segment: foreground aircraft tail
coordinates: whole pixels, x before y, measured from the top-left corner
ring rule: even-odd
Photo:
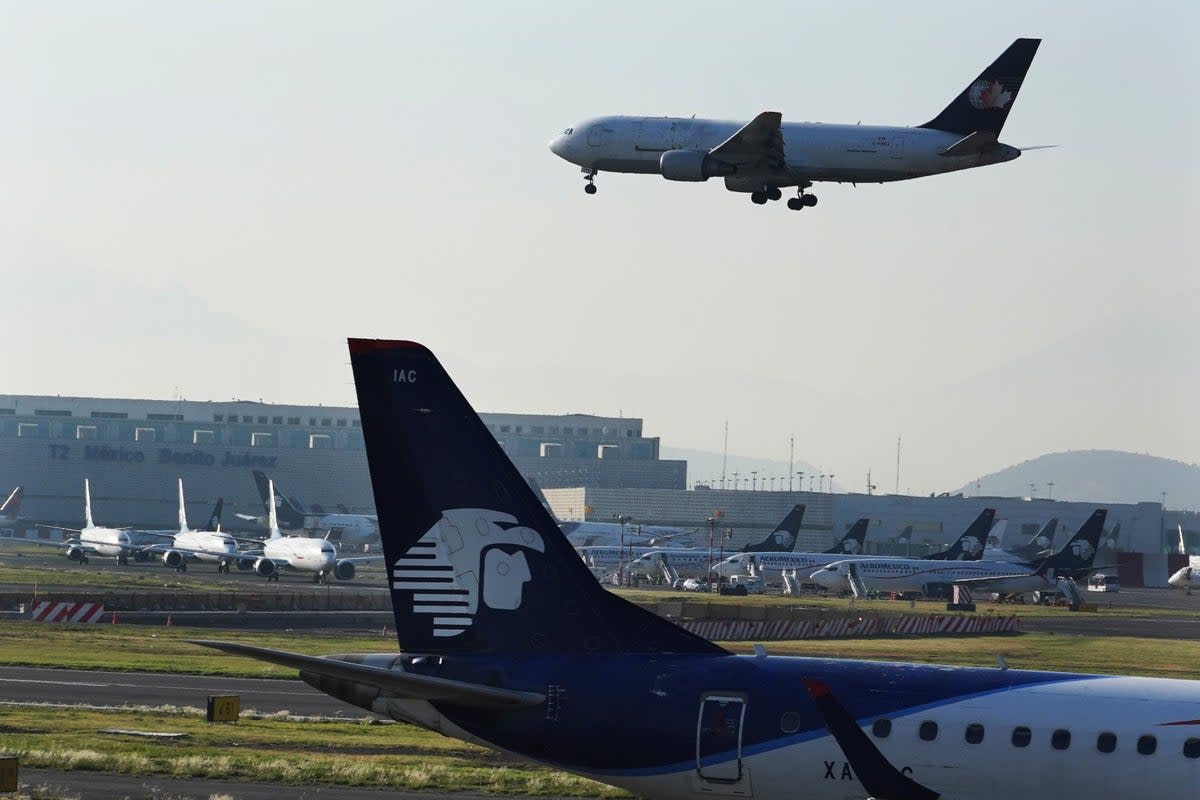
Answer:
[[[919,127],[957,133],[966,136],[977,133],[993,142],[1000,133],[1015,100],[1041,40],[1022,38],[1016,40],[935,118]]]
[[[830,554],[844,554],[857,555],[863,553],[865,538],[870,522],[870,518],[860,518],[850,528],[840,541],[823,553]]]
[[[273,503],[267,499],[271,496],[270,485],[273,483],[263,471],[257,469],[252,471],[260,496],[265,508],[273,506],[276,510],[278,520],[287,528],[302,528],[304,523],[304,511],[290,498],[285,497],[281,492],[275,491]]]
[[[0,517],[9,518],[16,518],[20,512],[20,508],[23,496],[23,486],[17,485],[0,507]]]
[[[599,584],[432,353],[413,342],[350,339],[349,346],[384,551],[387,561],[399,645],[406,651],[445,655],[477,653],[576,655],[629,652],[725,654],[725,650],[609,593]]]
[[[982,555],[988,534],[992,527],[996,509],[985,508],[976,519],[946,551],[925,556],[929,560],[960,560],[967,561],[980,559]]]
[[[804,504],[797,504],[792,508],[781,522],[776,526],[775,530],[759,543],[746,545],[742,548],[742,552],[790,552],[794,550],[806,507]]]
[[[1045,559],[1039,566],[1039,572],[1053,570],[1057,577],[1079,577],[1092,570],[1095,557],[1103,532],[1107,509],[1097,509],[1060,551]]]

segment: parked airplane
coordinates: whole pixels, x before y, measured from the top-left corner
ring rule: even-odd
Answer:
[[[635,574],[651,576],[659,574],[667,565],[682,577],[700,577],[707,574],[711,566],[725,558],[723,549],[629,546],[595,546],[575,548],[581,557],[597,576],[601,577],[613,575],[624,567],[633,570]],[[792,509],[772,532],[760,542],[746,546],[750,551],[773,546],[775,542],[789,540],[794,544],[802,521],[804,506],[798,505]]]
[[[596,193],[594,178],[599,171],[661,175],[668,180],[697,182],[720,176],[729,191],[749,193],[754,204],[781,199],[783,187],[797,187],[797,196],[787,201],[793,211],[816,205],[817,197],[805,191],[816,182],[882,183],[944,173],[1010,161],[1020,156],[1022,150],[997,141],[1041,40],[1018,39],[933,119],[917,127],[890,127],[812,123],[783,123],[780,112],[764,111],[748,123],[689,118],[612,116],[592,119],[568,128],[549,143],[551,152],[583,169],[588,194]]]
[[[0,527],[8,527],[17,524],[20,520],[20,509],[23,496],[23,486],[17,485],[0,507]]]
[[[617,786],[646,800],[684,800],[697,797],[838,800],[849,798],[1011,800],[1194,798],[1200,777],[1200,685],[1194,681],[766,655],[738,656],[606,591],[595,581],[430,351],[414,343],[352,340],[350,346],[368,458],[388,561],[399,652],[318,657],[240,643],[197,642],[223,651],[297,669],[306,683],[360,708]]]
[[[1026,544],[1007,549],[998,547],[994,548],[986,548],[982,556],[983,560],[1029,562],[1039,558],[1044,558],[1053,552],[1053,543],[1059,522],[1058,518],[1054,517],[1043,525]],[[1005,522],[1001,521],[998,525]]]
[[[1106,567],[1094,567],[1093,564],[1107,511],[1099,508],[1082,526],[1062,550],[1036,564],[993,561],[951,562],[926,559],[860,559],[844,560],[827,565],[810,576],[813,582],[828,589],[839,591],[852,588],[856,579],[864,589],[888,592],[925,592],[930,585],[959,584],[971,589],[1008,594],[1056,590],[1060,579],[1068,578],[1077,580]]]
[[[75,537],[62,543],[45,542],[32,539],[23,541],[30,544],[62,547],[67,558],[81,564],[88,563],[91,556],[110,557],[116,559],[117,564],[124,565],[128,563],[128,558],[135,555],[143,543],[137,533],[127,530],[94,525],[92,512],[89,480],[84,478],[84,509],[85,519],[83,529],[74,529],[48,525],[38,526],[74,533]]]
[[[667,541],[679,547],[690,547],[693,543],[690,537],[698,529],[659,525],[623,524],[615,522],[585,521],[565,521],[558,518],[537,481],[532,478],[528,478],[531,489],[535,492],[543,506],[559,526],[574,547],[648,547],[663,546]]]
[[[242,551],[239,569],[251,569],[271,581],[278,581],[280,569],[312,573],[314,583],[325,583],[329,574],[342,581],[352,580],[357,573],[357,567],[373,563],[382,563],[383,556],[369,556],[339,559],[336,547],[333,542],[323,539],[295,536],[284,536],[279,527],[276,509],[280,505],[272,481],[268,478],[267,497],[271,499],[266,503],[268,518],[269,539],[256,543],[261,547]]]
[[[811,570],[862,552],[865,538],[870,522],[870,518],[861,518],[855,522],[843,537],[831,548],[821,553],[789,552],[771,552],[761,551],[735,554],[715,565],[712,571],[720,577],[729,578],[735,575],[749,575],[770,580],[779,580],[784,570]]]
[[[231,564],[238,561],[238,542],[234,537],[220,531],[220,519],[223,508],[223,499],[218,498],[206,524],[214,526],[214,530],[192,530],[188,527],[182,479],[178,479],[178,531],[166,533],[160,532],[146,532],[170,537],[171,541],[152,544],[140,548],[139,553],[159,557],[165,565],[178,571],[186,571],[189,560],[217,564],[217,573],[229,573]]]
[[[306,513],[302,505],[293,498],[285,497],[281,492],[275,496],[275,507],[281,527],[288,530],[298,530],[345,545],[360,545],[372,542],[378,534],[378,524],[377,517],[370,515],[342,513]],[[264,508],[268,506],[268,476],[258,469],[252,471]],[[268,526],[265,517],[238,513],[238,518]]]
[[[1168,579],[1169,586],[1185,589],[1189,595],[1194,587],[1200,586],[1200,556],[1191,555],[1189,559],[1189,564],[1173,573]],[[1182,524],[1176,524],[1179,538],[1178,553],[1182,555],[1188,555],[1184,539]]]
[[[995,509],[985,508],[960,536],[944,551],[922,557],[927,560],[942,561],[975,561],[980,559],[983,553],[988,533],[992,527],[995,513]]]
[[[795,548],[806,508],[805,504],[797,504],[793,508],[766,539],[756,544],[747,544],[742,548],[742,552],[791,552]],[[855,541],[847,536],[838,544],[844,547]],[[861,550],[861,541],[857,542]]]

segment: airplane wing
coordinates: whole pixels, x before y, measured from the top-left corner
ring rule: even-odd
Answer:
[[[191,643],[296,669],[325,677],[361,683],[376,687],[394,697],[432,701],[440,701],[471,708],[512,709],[539,705],[545,702],[545,696],[537,693],[505,689],[491,686],[352,663],[329,658],[310,656],[237,643],[203,640],[189,640]]]
[[[32,539],[24,539],[8,536],[0,537],[3,541],[24,544],[30,544],[38,546],[62,548],[68,545],[73,545],[80,546],[77,538],[75,539],[65,539],[61,541],[52,541]],[[85,547],[83,549],[87,550],[89,548]]]
[[[710,151],[710,155],[721,161],[745,167],[761,166],[770,171],[783,171],[786,167],[780,112],[762,112],[730,137]]]
[[[246,521],[257,522],[260,520],[260,516],[241,513],[236,513],[235,517]]]
[[[991,585],[1012,579],[1029,577],[1035,573],[1030,572],[1022,572],[1005,575],[1001,575],[973,578],[965,578],[953,581],[952,585],[959,585],[972,590],[985,590]]]
[[[386,560],[385,556],[381,555],[365,556],[357,557],[339,558],[338,561],[350,562],[358,566],[374,566],[384,564]]]

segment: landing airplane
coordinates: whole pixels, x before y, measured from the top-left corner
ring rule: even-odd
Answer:
[[[595,580],[431,352],[411,342],[350,340],[350,351],[392,593],[399,652],[318,657],[240,643],[197,642],[220,650],[297,669],[307,683],[356,707],[611,784],[645,800],[691,800],[698,797],[827,800],[852,798],[1010,800],[1194,798],[1200,781],[1200,681],[766,655],[737,656],[606,590]]]
[[[749,193],[752,201],[760,205],[782,198],[782,188],[797,187],[797,195],[786,202],[792,211],[817,205],[817,196],[806,192],[815,182],[882,183],[945,173],[1010,161],[1020,156],[1023,150],[997,141],[1041,40],[1019,38],[933,119],[917,127],[890,127],[812,123],[783,123],[781,112],[765,111],[747,123],[691,118],[612,116],[592,119],[568,128],[549,143],[552,153],[581,167],[586,179],[585,192],[596,194],[595,175],[601,171],[660,175],[671,181],[700,182],[713,177],[723,178],[728,191]]]
[[[732,555],[714,566],[712,571],[720,577],[729,578],[735,575],[749,575],[763,578],[770,581],[779,580],[784,570],[809,570],[862,553],[866,534],[870,523],[870,518],[861,518],[855,522],[843,537],[831,548],[821,553],[813,553],[782,551],[771,552],[767,551],[745,552]]]
[[[242,550],[238,568],[252,570],[271,581],[279,581],[280,570],[288,570],[313,574],[313,583],[326,583],[329,573],[341,581],[350,581],[356,576],[358,567],[383,561],[383,556],[368,556],[349,558],[339,558],[335,544],[325,539],[283,535],[279,527],[276,509],[280,504],[272,481],[268,478],[267,495],[270,499],[267,503],[269,538],[262,542],[257,542],[258,549]]]
[[[305,512],[300,504],[279,492],[275,497],[275,508],[282,527],[289,530],[301,530],[311,535],[347,545],[360,545],[372,542],[378,534],[377,516],[345,513]],[[268,476],[260,470],[252,471],[265,510],[268,503]],[[237,518],[266,525],[266,518],[238,513]]]
[[[178,479],[178,530],[174,532],[147,532],[169,537],[171,542],[161,542],[145,546],[140,549],[140,554],[159,557],[165,565],[178,571],[186,571],[189,560],[216,564],[218,573],[229,573],[231,564],[238,562],[238,542],[234,537],[220,531],[220,519],[223,508],[223,499],[218,499],[205,527],[214,526],[215,530],[193,530],[189,528],[186,514],[182,479]]]
[[[835,562],[813,573],[810,577],[814,583],[832,590],[850,589],[856,577],[867,590],[904,593],[923,592],[932,584],[958,584],[974,590],[1011,594],[1056,590],[1060,579],[1082,580],[1093,572],[1107,568],[1093,566],[1106,514],[1106,509],[1097,509],[1061,551],[1035,564],[1029,563],[990,561],[950,562],[925,559],[854,559]]]

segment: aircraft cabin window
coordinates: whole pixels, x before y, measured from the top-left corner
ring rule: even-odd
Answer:
[[[1012,745],[1015,747],[1027,747],[1031,741],[1031,730],[1027,727],[1022,726],[1014,728],[1012,735]]]
[[[1156,737],[1152,735],[1143,735],[1138,738],[1137,745],[1137,750],[1139,754],[1146,755],[1151,755],[1156,752],[1157,744]]]
[[[1057,750],[1065,750],[1069,748],[1070,744],[1071,735],[1069,731],[1065,729],[1057,729],[1052,733],[1051,742],[1051,746]]]
[[[927,720],[922,722],[919,728],[919,737],[925,741],[933,741],[937,738],[938,732],[938,726],[936,722]]]
[[[985,730],[983,724],[973,723],[968,725],[965,731],[965,740],[970,744],[978,744],[982,742],[985,734]]]
[[[1200,738],[1188,738],[1183,745],[1183,754],[1185,757],[1193,759],[1200,758]]]
[[[800,728],[800,713],[793,711],[789,711],[782,714],[780,720],[780,726],[781,732],[788,734],[795,733]]]
[[[1115,734],[1110,732],[1102,732],[1097,739],[1097,750],[1102,753],[1111,753],[1115,751],[1117,743],[1117,738]]]
[[[878,738],[887,738],[890,734],[892,726],[891,720],[884,718],[879,718],[874,721],[873,726],[873,734]]]

